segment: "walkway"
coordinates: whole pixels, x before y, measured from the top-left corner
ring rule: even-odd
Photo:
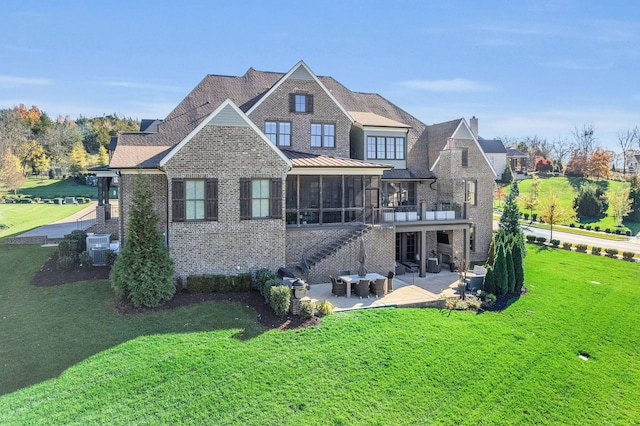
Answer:
[[[419,306],[434,305],[445,296],[449,297],[458,295],[457,287],[458,283],[458,272],[443,271],[436,274],[429,274],[425,277],[419,277],[417,273],[408,273],[394,278],[393,283],[394,290],[383,297],[377,298],[372,295],[368,298],[360,298],[354,295],[349,298],[342,296],[336,297],[331,294],[331,284],[311,284],[307,296],[313,301],[329,300],[333,306],[335,312],[348,310],[381,307],[410,306]]]
[[[62,239],[66,235],[79,228],[76,220],[91,212],[96,210],[97,202],[91,202],[83,209],[72,215],[51,224],[39,227],[14,237],[17,238],[45,237],[48,239]],[[91,221],[85,221],[82,227],[85,230],[95,223],[95,219]]]

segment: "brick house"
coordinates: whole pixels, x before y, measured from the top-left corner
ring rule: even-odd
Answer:
[[[287,73],[263,72],[250,69],[242,76],[207,75],[166,118],[139,132],[120,133],[110,157],[109,172],[101,175],[118,177],[120,210],[119,237],[124,245],[135,178],[147,179],[153,187],[153,204],[161,219],[161,227],[180,277],[202,273],[231,274],[285,266],[305,275],[310,283],[329,281],[327,275],[357,269],[360,240],[365,239],[367,270],[385,273],[403,263],[426,274],[427,258],[436,257],[440,263],[486,260],[492,229],[492,185],[496,175],[467,122],[463,119],[428,126],[377,94],[352,92],[331,77],[316,76],[302,60]]]

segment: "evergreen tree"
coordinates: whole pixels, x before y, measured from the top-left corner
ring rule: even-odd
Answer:
[[[486,269],[487,269],[483,282],[483,291],[486,293],[495,294],[496,291],[495,288],[494,272],[493,267],[489,265]]]
[[[515,269],[514,265],[515,261],[512,250],[511,246],[506,246],[505,249],[506,266],[507,272],[507,293],[513,293],[515,289],[515,283],[516,279],[515,274]]]
[[[521,291],[524,284],[524,275],[523,259],[522,250],[520,244],[516,241],[513,247],[512,253],[515,276],[515,284],[514,291],[519,294]]]
[[[517,181],[514,181],[512,185],[511,191],[506,200],[505,203],[502,215],[499,222],[499,227],[504,230],[506,234],[513,235],[517,234],[518,232],[522,232],[519,225],[520,212],[516,201],[519,194],[519,191]]]
[[[162,236],[158,228],[159,219],[153,208],[151,201],[152,194],[149,186],[144,176],[138,175],[136,179],[132,205],[126,234],[125,243],[116,259],[110,275],[111,285],[116,295],[120,300],[130,302],[136,307],[153,307],[172,298],[177,289],[173,280],[174,268],[168,249],[164,244]]]
[[[494,265],[494,271],[495,293],[497,295],[503,295],[507,293],[508,285],[508,276],[504,244],[500,244],[497,251],[495,264]]]
[[[501,178],[502,183],[510,184],[514,181],[513,177],[513,173],[509,164],[507,164]]]

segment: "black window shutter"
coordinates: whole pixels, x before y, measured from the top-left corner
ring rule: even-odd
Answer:
[[[295,105],[295,93],[290,93],[289,96],[289,111],[292,112],[296,112]]]
[[[307,95],[306,96],[306,112],[311,114],[314,112],[313,105],[313,95],[309,94]]]
[[[218,179],[214,178],[206,179],[205,188],[205,220],[210,221],[218,221]]]
[[[245,178],[240,178],[240,219],[243,220],[251,219],[251,179]]]
[[[271,179],[271,181],[269,207],[270,212],[269,213],[270,218],[277,219],[282,219],[282,179]]]
[[[172,179],[172,218],[174,222],[181,222],[185,220],[185,183],[183,179]]]
[[[468,149],[464,148],[461,153],[462,155],[462,159],[461,164],[462,162],[462,167],[468,167]]]

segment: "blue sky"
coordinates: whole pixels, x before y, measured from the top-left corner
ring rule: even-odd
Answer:
[[[206,74],[242,75],[250,66],[258,70],[286,72],[302,58],[317,75],[331,75],[353,91],[377,92],[428,124],[477,115],[480,135],[486,138],[538,136],[549,139],[570,138],[572,130],[592,123],[600,145],[617,151],[617,133],[640,124],[640,1],[348,1],[60,1],[31,1],[3,7],[0,19],[0,108],[10,108],[19,104],[36,105],[53,117],[59,114],[88,117],[114,113],[135,118],[164,118]]]

